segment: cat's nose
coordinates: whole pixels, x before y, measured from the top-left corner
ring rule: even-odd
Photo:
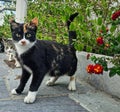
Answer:
[[[24,41],[21,41],[22,46],[23,45],[26,45],[26,41],[22,40]]]

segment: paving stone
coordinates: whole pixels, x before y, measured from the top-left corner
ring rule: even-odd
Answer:
[[[8,90],[7,89],[3,78],[1,79],[0,77],[0,99],[8,98],[9,96]]]
[[[116,99],[114,99],[109,95],[101,91],[95,91],[97,92],[93,91],[90,91],[85,94],[76,94],[76,93],[68,95],[77,102],[81,102],[80,103],[83,107],[87,109],[91,112],[120,112],[120,99],[114,100]]]
[[[0,53],[0,76],[3,76],[8,75],[8,71],[9,67],[5,64],[4,59],[6,59],[7,58],[4,53]]]
[[[0,53],[0,99],[4,99],[9,97],[9,94],[5,84],[5,80],[4,77],[9,74],[7,65],[5,65],[4,60],[5,58],[6,60],[6,57],[4,53]]]
[[[61,96],[59,97],[50,97],[37,99],[37,101],[33,104],[26,104],[24,103],[20,100],[2,101],[2,103],[0,100],[0,112],[89,112],[81,106],[79,104],[68,98],[68,96]]]

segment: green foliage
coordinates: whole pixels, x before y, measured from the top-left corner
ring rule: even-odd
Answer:
[[[11,38],[11,34],[9,22],[9,18],[13,16],[11,15],[5,15],[4,17],[4,21],[5,21],[3,25],[4,26],[0,26],[0,38]]]

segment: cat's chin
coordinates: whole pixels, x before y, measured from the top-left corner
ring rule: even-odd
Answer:
[[[19,43],[15,43],[15,45],[18,55],[20,55],[24,53],[34,46],[34,45],[36,41],[35,42],[29,43],[25,45],[23,45]]]

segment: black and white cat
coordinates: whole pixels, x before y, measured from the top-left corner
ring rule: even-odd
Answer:
[[[76,32],[74,31],[69,31],[69,38],[70,42],[69,45],[64,45],[57,43],[53,41],[37,40],[36,37],[36,33],[38,24],[38,20],[39,19],[35,18],[28,24],[22,24],[16,23],[13,19],[10,23],[11,30],[12,34],[13,41],[15,45],[17,52],[17,56],[22,68],[22,74],[19,86],[11,91],[12,94],[21,94],[31,74],[32,74],[32,79],[29,90],[28,95],[24,98],[24,102],[27,103],[32,103],[35,101],[38,89],[45,75],[45,74],[50,73],[48,74],[52,77],[45,83],[48,85],[53,85],[58,78],[63,75],[66,74],[69,76],[70,76],[70,82],[68,86],[68,89],[71,90],[76,90],[75,79],[75,74],[74,76],[77,67],[77,63],[76,52],[72,44],[72,39],[75,38],[76,38]],[[67,22],[68,30],[70,24],[73,20],[78,14],[79,13],[74,13],[76,14],[72,14]]]

